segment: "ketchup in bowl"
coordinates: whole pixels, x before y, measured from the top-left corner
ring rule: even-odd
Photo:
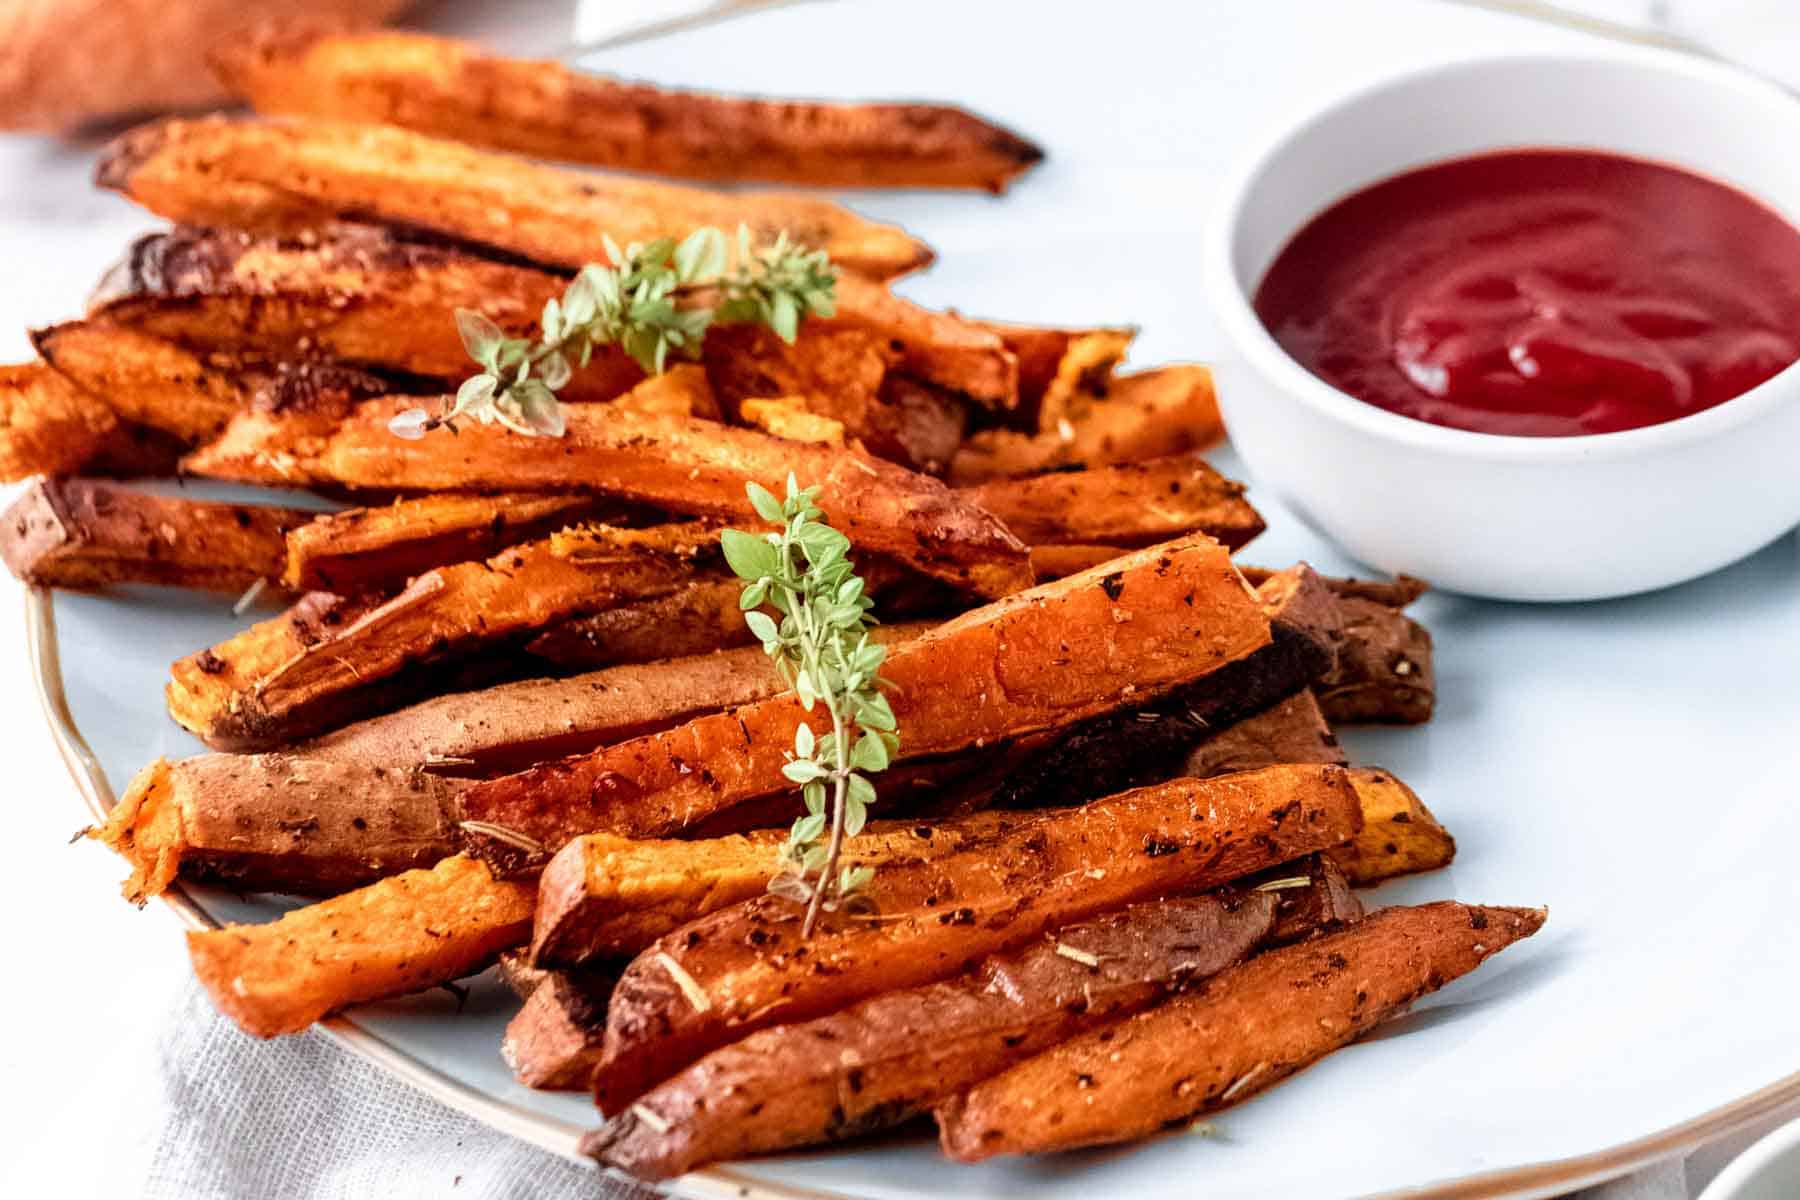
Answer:
[[[1466,158],[1407,172],[1348,196],[1312,220],[1284,247],[1261,283],[1253,303],[1260,320],[1289,354],[1324,381],[1371,405],[1434,424],[1493,434],[1566,437],[1658,425],[1717,405],[1754,387],[1800,358],[1800,231],[1744,193],[1678,168],[1606,153],[1528,149]]]

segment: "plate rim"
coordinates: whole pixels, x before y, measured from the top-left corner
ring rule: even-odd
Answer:
[[[1604,1182],[1740,1130],[1800,1100],[1800,1071],[1735,1100],[1646,1136],[1581,1155],[1495,1170],[1375,1194],[1364,1200],[1533,1200]],[[504,1101],[442,1073],[344,1015],[334,1015],[314,1026],[331,1042],[459,1112],[495,1130],[590,1168],[596,1165],[577,1149],[584,1128]],[[27,652],[32,681],[57,751],[91,815],[102,820],[117,800],[110,783],[69,710],[62,672],[52,591],[33,586],[25,588]],[[665,1184],[667,1192],[707,1200],[855,1200],[848,1195],[769,1183],[727,1165],[689,1173]],[[220,928],[176,882],[160,897],[190,931]],[[643,1187],[644,1182],[619,1172],[606,1172]]]

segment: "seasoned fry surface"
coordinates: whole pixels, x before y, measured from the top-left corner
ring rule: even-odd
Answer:
[[[319,120],[304,122],[207,117],[164,120],[135,128],[114,141],[102,156],[95,179],[165,217],[188,224],[233,226],[260,232],[288,232],[344,216],[372,217],[486,245],[546,264],[574,268],[607,258],[602,239],[609,235],[620,244],[683,236],[700,227],[747,225],[758,241],[772,241],[782,232],[803,245],[827,251],[838,266],[883,280],[929,263],[930,251],[897,228],[873,223],[830,201],[789,193],[723,193],[552,167],[386,126]]]
[[[616,1113],[645,1090],[719,1046],[770,1025],[820,1016],[878,992],[928,983],[960,972],[986,955],[1020,945],[1044,931],[1127,904],[1183,889],[1200,890],[1341,841],[1359,827],[1360,809],[1340,767],[1282,767],[1209,781],[1178,780],[1039,818],[944,858],[877,871],[867,893],[880,920],[860,919],[855,912],[828,913],[809,941],[801,942],[799,906],[780,896],[764,896],[724,909],[669,935],[642,953],[623,974],[610,1014],[605,1059],[595,1076],[596,1097],[604,1113]]]
[[[1204,532],[1236,551],[1265,529],[1261,517],[1244,497],[1244,486],[1226,479],[1197,457],[1179,456],[1142,462],[995,481],[963,489],[963,493],[999,517],[1022,540],[1034,546],[1056,542],[1140,546],[1195,532]]]
[[[1114,1026],[1083,1034],[982,1084],[938,1108],[943,1151],[959,1161],[976,1161],[998,1155],[1068,1149],[1136,1138],[1248,1097],[1347,1043],[1542,926],[1543,910],[1442,903],[1384,910],[1337,934],[1267,952],[1210,980],[1193,991]]]
[[[38,474],[67,474],[80,471],[115,443],[119,422],[110,408],[100,399],[86,392],[41,362],[0,366],[0,480],[12,481]]]
[[[352,1004],[401,995],[451,981],[486,966],[499,953],[525,940],[535,895],[529,885],[493,879],[482,863],[454,856],[432,868],[409,871],[364,888],[291,912],[272,923],[189,933],[188,946],[196,975],[217,1008],[245,1031],[261,1038],[296,1032],[328,1014]]]
[[[262,113],[376,121],[506,151],[700,181],[753,181],[828,187],[970,188],[997,192],[1044,156],[1035,144],[956,107],[924,104],[834,103],[741,97],[681,91],[587,74],[558,62],[506,59],[465,43],[413,33],[384,32],[322,38],[275,38],[214,56],[221,78]]]
[[[710,1162],[877,1131],[923,1111],[935,1101],[1089,1027],[1119,1019],[1180,985],[1204,978],[1246,956],[1273,929],[1275,903],[1271,893],[1227,897],[1203,896],[1146,903],[1091,921],[1065,926],[1012,953],[988,958],[965,977],[875,996],[832,1016],[761,1031],[711,1054],[656,1088],[583,1143],[588,1153],[641,1177],[666,1178]]]
[[[1258,650],[1270,640],[1268,621],[1219,544],[1198,535],[1138,552],[1104,568],[1013,595],[966,614],[890,652],[883,668],[895,714],[907,732],[899,753],[905,758],[946,753],[1071,723],[1115,708],[1128,696],[1144,703]],[[658,837],[736,804],[786,788],[782,769],[804,711],[779,697],[598,752],[475,786],[467,798],[471,817],[526,834],[551,850],[588,831]],[[479,846],[498,863],[518,862],[510,847]]]

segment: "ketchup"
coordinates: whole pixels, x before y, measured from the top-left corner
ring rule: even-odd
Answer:
[[[1435,424],[1494,434],[1561,437],[1652,426],[1710,408],[1747,391],[1800,358],[1800,231],[1744,193],[1678,168],[1606,153],[1530,150],[1471,157],[1407,172],[1352,195],[1324,211],[1297,234],[1272,264],[1255,295],[1257,315],[1286,351],[1321,379],[1374,406]]]

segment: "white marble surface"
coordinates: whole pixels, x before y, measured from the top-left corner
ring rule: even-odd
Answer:
[[[16,852],[0,875],[0,911],[5,912],[15,983],[0,994],[0,1145],[0,1195],[112,1196],[192,1194],[180,1178],[156,1174],[170,1078],[161,1061],[176,1019],[194,1020],[180,931],[173,917],[158,906],[137,913],[117,898],[118,864],[94,846],[66,844],[82,817],[29,685],[19,589],[0,584],[0,717],[6,761],[0,768],[0,792],[9,814],[6,844]],[[6,139],[0,142],[0,257],[7,286],[0,289],[0,362],[28,354],[23,329],[76,313],[93,279],[131,235],[154,224],[128,206],[85,185],[90,149]],[[236,1095],[230,1103],[255,1107],[258,1128],[286,1129],[291,1145],[349,1159],[429,1138],[435,1162],[405,1192],[420,1195],[578,1194],[580,1179],[521,1156],[509,1172],[496,1169],[492,1136],[438,1113],[412,1133],[349,1119],[356,1079],[314,1059],[287,1059],[259,1091]],[[456,5],[447,20],[508,37],[519,50],[555,50],[572,5],[533,5],[547,23],[527,34],[476,4]],[[1640,1181],[1636,1195],[1660,1199],[1696,1192],[1742,1139]],[[1738,44],[1765,49],[1794,34],[1791,20],[1768,37],[1739,38]],[[1757,19],[1755,3],[1727,4],[1734,31]],[[1629,9],[1657,7],[1593,0],[1611,18],[1638,19]],[[1792,0],[1764,0],[1762,16],[1786,17]],[[290,1195],[277,1180],[263,1179],[260,1194]],[[1685,21],[1696,5],[1676,4]]]

